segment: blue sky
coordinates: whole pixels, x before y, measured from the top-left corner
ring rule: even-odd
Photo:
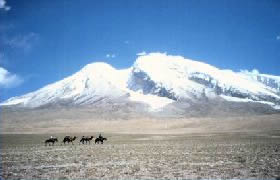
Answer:
[[[4,100],[10,97],[24,94],[35,90],[45,85],[62,79],[78,71],[87,64],[96,61],[104,61],[117,68],[125,68],[131,66],[136,58],[136,54],[143,51],[150,52],[166,52],[172,55],[180,55],[188,58],[202,61],[223,69],[231,69],[235,71],[242,69],[257,69],[262,73],[280,75],[280,0],[274,0],[145,0],[32,0],[24,1],[16,0],[0,0],[0,99]]]

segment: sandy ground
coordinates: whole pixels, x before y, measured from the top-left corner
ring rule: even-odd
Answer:
[[[210,179],[275,179],[280,178],[280,114],[225,117],[181,118],[159,118],[155,119],[145,118],[139,118],[119,119],[111,117],[107,119],[94,118],[81,112],[73,119],[74,112],[62,114],[60,110],[56,115],[41,111],[32,112],[5,112],[1,114],[0,141],[1,164],[0,169],[0,179]],[[61,145],[62,138],[66,135],[76,135],[80,139],[82,135],[97,136],[100,131],[109,139],[102,145],[79,145],[78,140],[72,145]],[[57,136],[61,141],[53,146],[45,146],[43,141],[51,135]]]
[[[104,134],[109,139],[102,145],[98,144],[85,145],[79,144],[77,140],[73,145],[63,145],[59,142],[53,146],[45,146],[43,142],[50,134],[29,134],[21,135],[11,134],[1,135],[1,164],[0,175],[2,179],[94,179],[206,179],[276,179],[280,177],[280,131],[270,131],[259,133],[252,132],[242,133],[211,133],[203,134],[199,133],[189,134],[111,134],[108,133]],[[72,134],[80,137],[83,135],[97,135],[97,133],[89,134]],[[65,134],[56,134],[61,141]]]
[[[35,134],[58,133],[65,133],[96,132],[122,133],[137,134],[181,134],[192,133],[235,132],[260,131],[280,130],[280,114],[249,116],[222,117],[214,118],[207,117],[201,118],[186,118],[176,119],[168,118],[156,119],[142,118],[125,120],[123,119],[100,119],[96,118],[74,119],[69,118],[67,119],[61,119],[49,117],[43,117],[47,119],[41,118],[40,114],[33,115],[35,114],[21,115],[23,114],[9,116],[9,113],[5,113],[1,115],[1,120],[0,133],[5,134]]]

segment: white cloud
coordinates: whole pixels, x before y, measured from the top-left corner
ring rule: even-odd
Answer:
[[[115,58],[117,56],[114,54],[106,54],[106,58]]]
[[[35,41],[37,41],[39,37],[38,34],[32,32],[25,35],[18,35],[11,38],[5,37],[4,38],[4,44],[9,46],[13,48],[18,48],[22,49],[26,52],[28,52],[32,47]]]
[[[148,54],[144,51],[143,51],[139,53],[137,53],[137,56],[143,56]]]
[[[10,88],[15,87],[19,85],[23,82],[23,79],[17,75],[15,74],[10,73],[10,72],[5,69],[1,67],[0,68],[0,88]]]
[[[2,9],[6,11],[8,11],[12,8],[11,7],[6,5],[6,1],[4,0],[0,0],[0,9]]]

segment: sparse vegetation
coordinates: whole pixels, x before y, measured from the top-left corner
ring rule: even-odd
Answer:
[[[204,178],[240,179],[249,178],[265,179],[272,178],[276,178],[280,176],[280,131],[274,131],[266,134],[247,133],[194,134],[190,135],[138,135],[110,134],[110,140],[104,144],[84,146],[77,142],[70,146],[65,146],[58,144],[51,146],[44,146],[43,139],[49,135],[1,135],[1,145],[2,167],[0,176],[4,179],[75,179],[79,178],[86,179],[163,179],[193,178],[195,179]],[[65,135],[61,135],[57,138],[61,141]]]

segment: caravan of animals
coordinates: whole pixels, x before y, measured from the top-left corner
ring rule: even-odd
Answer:
[[[75,136],[65,136],[62,142],[63,142],[65,146],[66,143],[72,143],[73,146],[74,144],[73,142],[78,138]],[[51,137],[46,140],[45,139],[45,143],[46,147],[47,145],[51,146],[49,145],[54,145],[56,141],[57,142],[58,142],[58,138],[57,137],[51,136]],[[85,144],[90,144],[91,140],[93,140],[94,136],[89,136],[91,137],[86,136],[82,136],[81,140],[80,138],[80,143]],[[96,139],[95,137],[95,144],[99,144],[99,143],[103,144],[107,139],[108,138],[104,138],[100,133],[99,135]]]

